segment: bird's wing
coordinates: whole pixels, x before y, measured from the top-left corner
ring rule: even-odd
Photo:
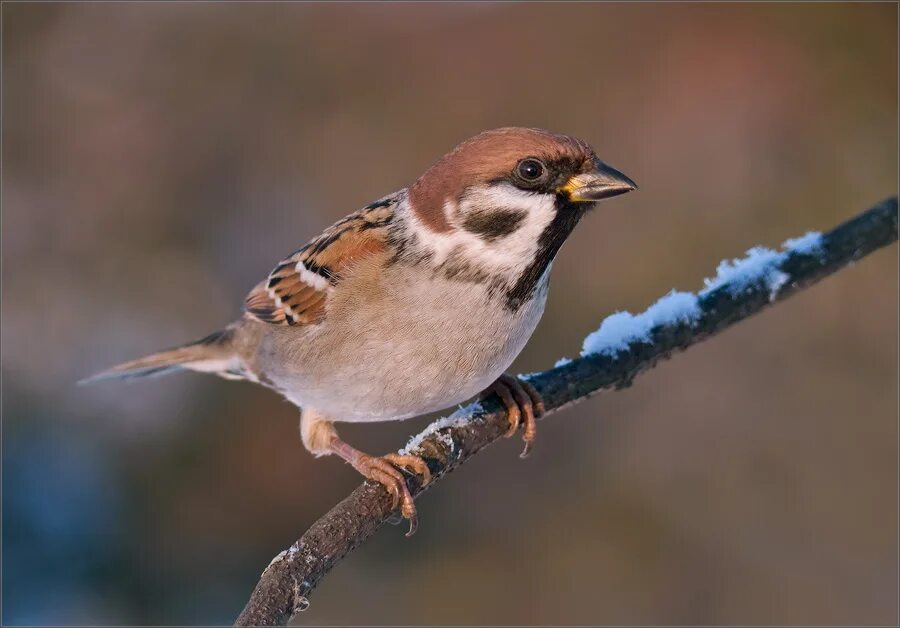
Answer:
[[[387,234],[400,193],[384,198],[340,220],[293,254],[283,260],[272,270],[267,279],[255,286],[245,299],[245,311],[248,316],[259,321],[279,325],[314,325],[322,320],[329,295],[340,283],[342,275],[357,261],[385,249],[387,245]]]

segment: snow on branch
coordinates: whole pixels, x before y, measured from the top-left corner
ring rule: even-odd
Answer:
[[[653,330],[662,325],[693,324],[701,315],[700,300],[725,285],[730,294],[736,295],[757,285],[765,285],[769,291],[769,300],[774,301],[780,290],[790,278],[788,274],[780,270],[779,266],[792,254],[798,254],[822,257],[823,253],[821,232],[810,232],[802,237],[788,240],[782,245],[783,251],[778,252],[765,247],[756,247],[749,249],[743,258],[719,262],[716,277],[704,279],[705,288],[697,294],[673,290],[639,315],[633,315],[627,312],[617,312],[605,319],[598,330],[590,334],[584,341],[581,356],[593,354],[610,355],[627,350],[631,343],[639,341],[649,341]]]
[[[561,360],[552,369],[526,376],[542,395],[548,414],[602,391],[630,386],[634,377],[672,355],[784,299],[878,249],[897,241],[898,234],[898,197],[891,197],[825,234],[811,233],[785,242],[779,251],[761,247],[751,248],[743,258],[720,262],[715,278],[707,279],[698,293],[672,291],[640,314],[614,313],[585,339],[580,358]],[[277,555],[265,570],[235,625],[281,625],[308,606],[308,595],[340,560],[374,533],[391,515],[391,497],[382,486],[367,481],[312,525],[288,550]],[[508,424],[500,404],[493,398],[463,408],[431,425],[402,449],[425,457],[434,479],[427,488],[437,485],[449,471],[504,435]],[[410,477],[407,482],[414,497],[423,491],[416,478]]]

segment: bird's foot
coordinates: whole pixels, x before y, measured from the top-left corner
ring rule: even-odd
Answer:
[[[368,479],[382,484],[391,495],[393,499],[392,507],[395,511],[399,507],[401,516],[409,522],[410,527],[406,535],[408,537],[414,534],[418,525],[417,513],[413,498],[410,492],[404,476],[400,469],[404,469],[422,478],[422,486],[427,485],[431,479],[431,475],[426,463],[418,456],[390,453],[380,457],[374,457],[355,450],[355,454],[348,460],[356,470]]]
[[[513,436],[520,425],[524,425],[523,441],[525,445],[520,457],[527,457],[531,451],[536,434],[536,419],[541,417],[545,411],[543,400],[532,384],[508,374],[503,374],[479,396],[483,399],[495,393],[499,397],[506,409],[510,426],[505,437]]]

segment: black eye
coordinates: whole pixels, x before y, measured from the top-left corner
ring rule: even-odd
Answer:
[[[541,162],[532,158],[527,158],[519,162],[517,166],[517,174],[523,179],[527,181],[534,181],[540,178],[544,174],[545,168]]]

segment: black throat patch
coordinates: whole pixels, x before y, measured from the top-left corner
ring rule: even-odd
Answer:
[[[552,221],[541,234],[538,240],[538,249],[534,259],[531,263],[523,272],[506,294],[506,307],[514,312],[531,298],[541,278],[563,244],[584,214],[588,204],[584,203],[575,204],[569,202],[564,196],[558,196],[556,202],[556,215]]]

